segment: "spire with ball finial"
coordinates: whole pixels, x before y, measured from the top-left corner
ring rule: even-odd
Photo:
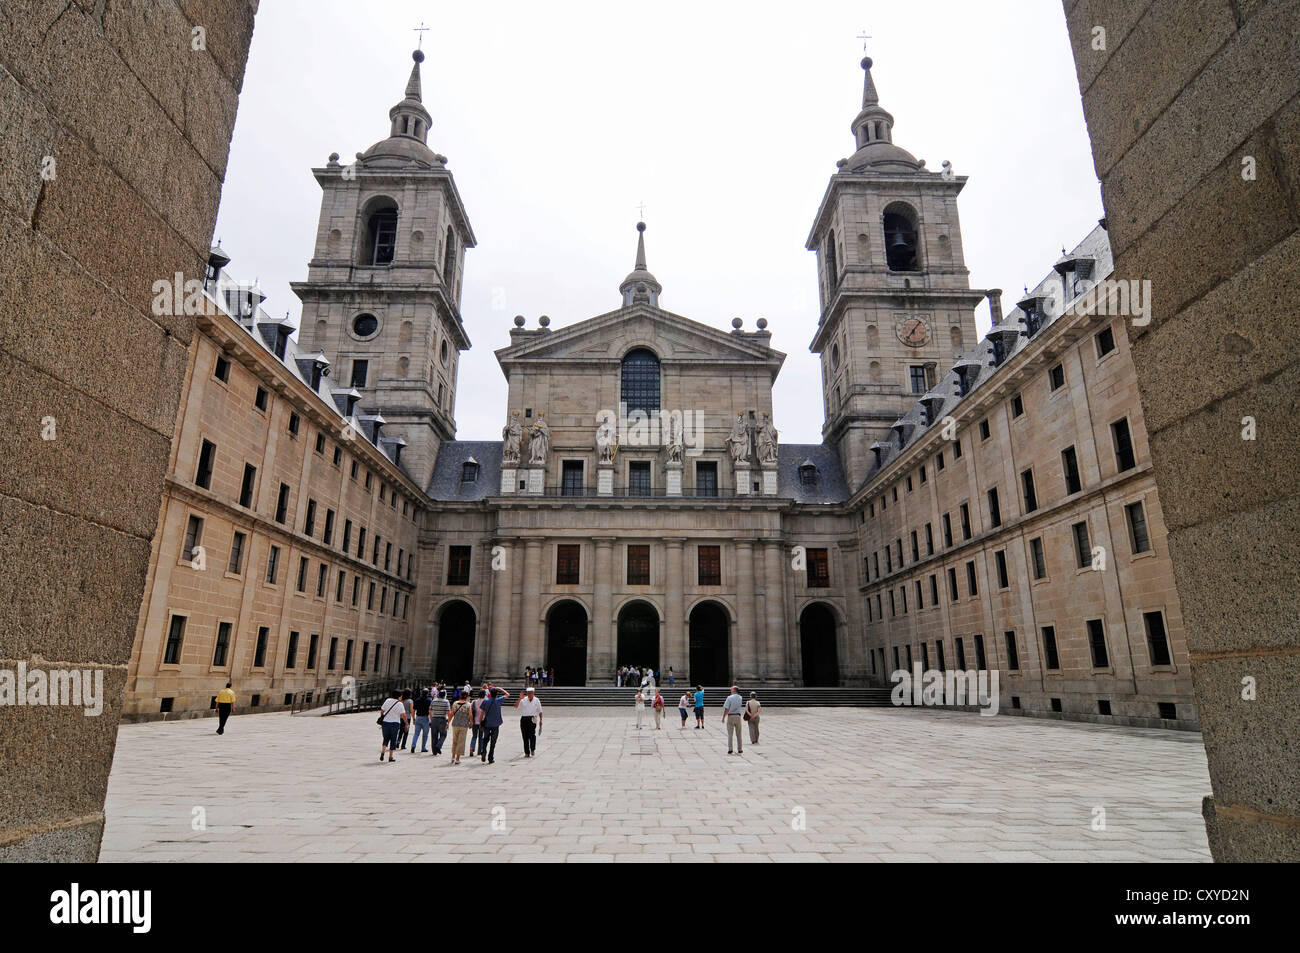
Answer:
[[[628,274],[620,286],[620,291],[623,297],[623,306],[628,307],[638,304],[646,304],[654,307],[658,307],[658,296],[662,289],[647,267],[644,235],[647,225],[642,221],[637,223],[638,241],[634,270]]]

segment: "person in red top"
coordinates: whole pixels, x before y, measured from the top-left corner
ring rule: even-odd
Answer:
[[[656,689],[656,692],[653,704],[653,711],[656,730],[661,730],[661,720],[664,712],[665,704],[662,694]]]

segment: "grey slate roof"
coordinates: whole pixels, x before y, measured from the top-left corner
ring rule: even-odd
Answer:
[[[794,499],[797,503],[825,504],[841,502],[850,497],[849,488],[844,477],[838,452],[835,448],[824,444],[781,444],[778,448],[778,497]],[[817,466],[817,481],[815,486],[805,486],[800,482],[799,467],[806,461],[810,461]]]
[[[432,477],[425,492],[434,501],[476,501],[500,494],[502,441],[444,441],[440,446]],[[479,463],[478,479],[473,482],[462,482],[463,464],[472,457]]]

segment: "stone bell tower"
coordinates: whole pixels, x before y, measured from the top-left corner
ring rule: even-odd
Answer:
[[[946,168],[935,172],[892,141],[893,116],[880,106],[868,57],[861,61],[865,76],[861,110],[850,125],[858,151],[837,163],[805,246],[817,253],[821,309],[818,328],[809,348],[821,358],[826,419],[822,438],[838,447],[848,483],[855,489],[864,479],[873,458],[869,448],[878,440],[888,440],[892,424],[941,377],[954,358],[977,342],[973,309],[987,293],[970,289],[964,259],[956,200],[967,179]]]
[[[300,340],[307,349],[322,352],[330,359],[334,390],[359,394],[358,417],[378,423],[383,437],[403,440],[399,461],[417,483],[427,484],[441,442],[454,437],[455,386],[460,352],[471,346],[459,312],[465,251],[477,244],[445,157],[427,147],[431,116],[422,104],[420,67],[425,55],[417,49],[403,98],[389,110],[390,134],[344,165],[336,154],[313,173],[324,191],[315,248],[306,281],[291,285],[304,304]]]

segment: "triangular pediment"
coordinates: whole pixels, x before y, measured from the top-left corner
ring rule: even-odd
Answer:
[[[730,333],[673,313],[642,305],[617,310],[556,329],[515,331],[510,345],[494,352],[504,369],[518,362],[619,361],[630,349],[647,346],[664,361],[732,364],[741,363],[770,365],[774,376],[786,355],[771,348],[769,334]]]

